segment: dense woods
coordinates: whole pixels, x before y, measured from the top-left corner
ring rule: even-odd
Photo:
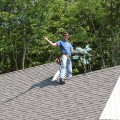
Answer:
[[[0,3],[0,74],[22,69],[47,63],[54,61],[56,54],[58,54],[59,49],[50,46],[43,40],[43,36],[48,36],[49,39],[54,42],[62,38],[62,32],[67,31],[70,33],[70,39],[69,39],[72,44],[74,48],[79,46],[84,48],[88,43],[92,49],[91,53],[92,55],[92,59],[90,63],[90,71],[92,71],[118,65],[120,64],[120,8],[120,4],[119,0],[1,0]],[[83,65],[79,63],[73,63],[73,74],[83,73],[84,69]]]

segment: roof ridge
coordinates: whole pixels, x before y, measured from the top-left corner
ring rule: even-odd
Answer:
[[[2,75],[9,74],[22,71],[28,70],[32,68],[40,67],[43,66],[47,66],[51,64],[52,65],[53,64],[57,64],[54,62],[50,62],[52,63],[40,64],[42,65],[33,66],[26,68],[18,70],[5,73],[1,74],[0,73],[0,77]]]

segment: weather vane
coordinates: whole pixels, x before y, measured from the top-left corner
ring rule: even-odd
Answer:
[[[72,59],[73,61],[78,63],[82,63],[84,67],[84,71],[86,74],[86,65],[89,65],[91,60],[91,56],[92,56],[89,52],[93,49],[88,46],[90,45],[86,45],[85,48],[78,47],[77,46],[73,52]]]

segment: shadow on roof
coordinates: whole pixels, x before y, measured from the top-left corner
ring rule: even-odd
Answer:
[[[3,102],[6,103],[7,103],[19,97],[20,97],[20,96],[25,94],[33,89],[38,88],[36,87],[41,88],[43,88],[49,86],[55,86],[59,85],[57,81],[52,81],[50,80],[54,77],[52,76],[38,83],[34,84],[27,90],[19,94],[14,97],[9,99],[6,101]]]

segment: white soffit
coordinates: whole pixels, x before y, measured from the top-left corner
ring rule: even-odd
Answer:
[[[117,82],[113,90],[111,96],[110,94],[110,98],[109,98],[107,103],[99,119],[109,119],[120,120],[120,77],[119,77]]]

